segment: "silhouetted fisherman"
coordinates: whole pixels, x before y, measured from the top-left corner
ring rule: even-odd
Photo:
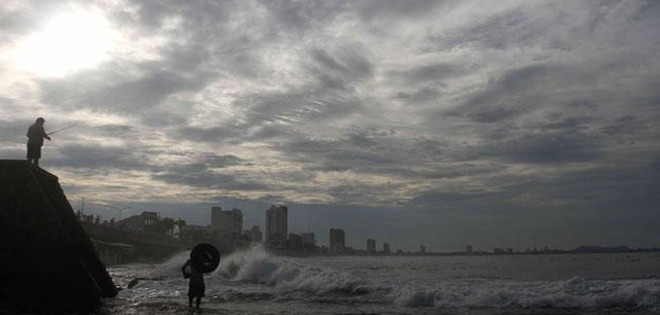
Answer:
[[[27,133],[28,140],[27,145],[27,162],[35,166],[39,166],[39,160],[41,156],[41,148],[43,145],[43,139],[45,138],[50,141],[51,139],[45,131],[43,126],[45,122],[45,119],[41,117],[37,118],[35,123],[30,126]]]

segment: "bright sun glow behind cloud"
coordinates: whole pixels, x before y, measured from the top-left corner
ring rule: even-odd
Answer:
[[[50,77],[61,77],[83,69],[94,67],[105,59],[110,48],[112,36],[112,30],[106,19],[99,13],[79,9],[55,16],[46,23],[44,28],[30,35],[25,41],[21,43],[17,52],[17,64],[21,69],[34,73],[39,76]]]

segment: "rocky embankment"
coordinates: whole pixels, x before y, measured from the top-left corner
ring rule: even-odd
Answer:
[[[92,244],[79,223],[58,181],[57,177],[39,168],[29,165],[26,161],[8,160],[0,160],[0,313],[30,312],[41,313],[86,313],[100,306],[102,297],[115,297],[117,290],[105,267],[97,257]]]

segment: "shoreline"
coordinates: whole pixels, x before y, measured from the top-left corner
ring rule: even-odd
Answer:
[[[414,257],[437,256],[528,256],[551,255],[564,255],[597,254],[626,254],[649,253],[660,253],[660,249],[641,249],[643,250],[620,251],[550,251],[528,252],[499,253],[483,252],[468,253],[464,252],[440,253],[404,253],[400,254],[394,253],[387,254],[383,253],[368,253],[364,252],[348,253],[330,253],[308,252],[304,252],[281,250],[266,250],[266,252],[277,256],[290,257],[363,257]]]

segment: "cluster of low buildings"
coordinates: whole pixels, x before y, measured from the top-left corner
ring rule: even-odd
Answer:
[[[161,237],[166,237],[184,247],[203,242],[215,244],[222,252],[230,252],[240,248],[248,247],[253,243],[263,243],[268,250],[287,252],[300,252],[326,254],[391,254],[390,245],[386,242],[382,242],[382,250],[378,250],[376,239],[367,239],[366,250],[354,249],[346,246],[346,235],[344,230],[340,228],[330,228],[329,233],[329,246],[318,246],[314,232],[289,233],[288,218],[288,207],[284,205],[271,205],[265,212],[265,231],[258,225],[253,225],[248,229],[244,229],[244,219],[243,210],[236,208],[227,211],[219,207],[212,207],[210,214],[210,224],[205,226],[201,225],[187,224],[184,220],[162,217],[156,212],[146,211],[122,220],[106,222],[99,222],[99,218],[79,213],[79,219],[91,225],[108,226],[126,233],[149,236],[154,235]],[[422,253],[426,250],[421,246]],[[89,230],[94,228],[90,225]]]

